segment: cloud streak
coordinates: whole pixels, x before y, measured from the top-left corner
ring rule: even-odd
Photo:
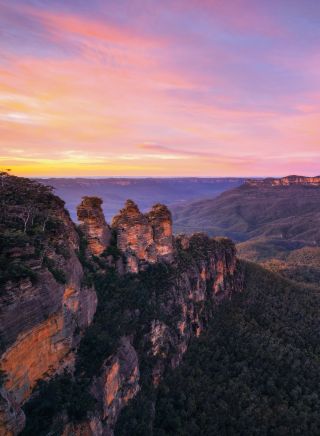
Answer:
[[[320,28],[314,24],[320,17],[320,9],[314,1],[285,0],[279,3],[247,0],[235,0],[232,6],[223,0],[143,2],[135,0],[119,2],[112,0],[107,3],[93,0],[89,8],[87,2],[55,2],[32,0],[0,1],[1,40],[0,45],[0,148],[2,161],[19,174],[45,175],[56,174],[59,167],[64,175],[246,175],[254,174],[275,175],[296,172],[310,174],[318,172],[319,156],[320,79],[318,74],[320,42]]]

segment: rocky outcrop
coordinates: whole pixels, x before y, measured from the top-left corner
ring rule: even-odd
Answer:
[[[116,351],[104,361],[98,376],[93,379],[91,390],[98,404],[94,414],[77,426],[66,427],[64,436],[83,434],[90,436],[108,435],[112,436],[120,412],[128,403],[144,386],[142,380],[149,379],[148,383],[157,387],[167,370],[178,366],[193,337],[198,337],[206,328],[222,300],[231,297],[233,293],[241,291],[242,281],[236,257],[235,246],[228,238],[210,238],[202,234],[198,234],[191,236],[181,235],[174,240],[176,248],[175,255],[170,266],[163,265],[162,273],[166,279],[158,284],[159,289],[150,289],[149,299],[141,310],[134,310],[131,315],[137,326],[130,338],[122,337]],[[146,311],[150,314],[146,319],[142,311]],[[145,364],[151,376],[146,376]],[[138,279],[129,276],[128,281]],[[141,366],[140,361],[148,362]],[[140,371],[143,376],[140,381]]]
[[[100,375],[94,378],[91,387],[92,394],[96,400],[97,404],[95,412],[84,421],[78,424],[67,424],[64,429],[63,436],[85,435],[86,436],[112,436],[117,419],[121,411],[127,404],[138,393],[140,388],[139,381],[140,377],[138,357],[136,351],[131,344],[130,338],[122,337],[117,350],[114,354],[106,359],[101,368]]]
[[[241,274],[237,268],[236,250],[233,243],[225,238],[209,238],[202,234],[196,234],[190,237],[182,235],[175,240],[180,253],[177,262],[181,265],[181,261],[186,262],[189,267],[183,269],[166,294],[160,312],[161,318],[152,320],[149,337],[151,344],[150,352],[156,361],[153,371],[153,383],[157,385],[167,367],[174,368],[179,365],[183,355],[187,349],[191,338],[200,335],[205,329],[217,306],[222,299],[230,298],[233,293],[242,290]],[[165,315],[170,322],[161,321]],[[178,312],[179,316],[173,316]]]
[[[22,410],[15,400],[13,396],[9,394],[3,387],[0,391],[0,436],[14,436],[18,434],[23,430],[25,423],[25,416]]]
[[[141,213],[137,206],[132,200],[128,200],[119,214],[115,216],[112,222],[112,227],[117,235],[117,247],[123,253],[126,260],[126,271],[135,273],[149,265],[161,261],[171,261],[173,254],[172,231],[172,224],[171,215],[166,206],[158,204],[154,206],[150,212],[145,215]]]
[[[171,213],[168,208],[164,205],[160,204],[155,204],[152,208],[150,212],[146,215],[148,220],[152,227],[153,233],[153,238],[158,262],[160,260],[172,261],[173,257],[173,245],[172,222],[172,218]]]
[[[147,217],[140,212],[137,205],[133,201],[129,200],[126,203],[124,208],[114,218],[112,222],[112,227],[116,233],[117,239],[117,247],[124,255],[127,261],[127,272],[138,272],[142,265],[148,263],[155,263],[157,259],[155,246],[153,238],[153,231]]]
[[[61,201],[50,194],[50,219],[46,211],[40,213],[41,229],[36,221],[28,234],[19,228],[23,243],[2,247],[1,255],[10,261],[11,275],[8,279],[1,270],[0,319],[2,346],[0,368],[5,375],[0,393],[0,435],[16,435],[23,429],[25,417],[20,407],[29,399],[38,380],[46,380],[68,368],[73,376],[73,384],[83,387],[96,401],[96,405],[80,422],[71,422],[68,406],[62,407],[49,426],[58,418],[64,425],[63,436],[111,436],[121,411],[143,388],[142,379],[157,387],[168,368],[175,368],[180,362],[192,337],[199,336],[206,327],[220,301],[241,290],[241,279],[237,266],[235,247],[229,239],[214,239],[201,234],[173,238],[171,213],[165,206],[157,204],[146,214],[141,213],[135,203],[129,200],[112,222],[113,239],[101,208],[101,200],[94,197],[85,197],[78,209],[81,228],[88,241],[87,253],[81,252],[79,235]],[[109,355],[97,354],[94,361],[94,372],[73,371],[77,351],[83,332],[92,322],[97,306],[96,291],[89,286],[79,259],[87,255],[83,264],[102,284],[104,277],[116,291],[118,284],[125,281],[125,292],[114,296],[117,317],[112,318],[111,335],[106,330],[104,318],[112,306],[102,305],[102,310],[97,312],[92,331],[105,337]],[[140,274],[123,276],[124,271],[117,265],[122,261],[127,272]],[[91,353],[77,355],[88,360]],[[110,270],[109,266],[117,266],[118,273]],[[100,295],[112,298],[104,289]],[[143,286],[145,298],[139,297]],[[0,216],[0,232],[3,227]]]
[[[262,186],[260,187],[267,186],[290,186],[294,185],[307,186],[320,186],[320,176],[311,177],[307,177],[294,175],[291,175],[286,177],[280,178],[253,179],[248,179],[245,183],[245,185],[250,186]]]
[[[23,425],[23,413],[19,407],[29,398],[34,387],[39,380],[48,378],[66,368],[72,369],[76,350],[84,330],[92,321],[97,305],[97,296],[93,289],[82,284],[83,270],[76,253],[79,248],[79,238],[75,227],[61,203],[55,201],[53,197],[50,213],[50,228],[41,230],[36,228],[39,233],[38,240],[28,236],[30,242],[19,247],[2,247],[2,254],[9,261],[9,268],[18,268],[23,271],[23,276],[16,278],[14,274],[3,283],[0,298],[0,327],[2,351],[0,362],[0,368],[5,374],[0,404],[0,434],[17,434]]]
[[[83,232],[88,242],[88,248],[89,254],[97,256],[101,255],[108,247],[110,242],[111,234],[110,228],[107,224],[102,209],[102,200],[97,197],[89,197],[85,196],[77,209],[78,220],[80,221],[80,228]]]
[[[95,379],[92,386],[92,391],[101,409],[101,419],[104,425],[105,434],[112,434],[116,422],[120,412],[126,405],[138,392],[140,388],[139,383],[140,375],[138,357],[136,351],[131,344],[129,338],[123,337],[120,341],[119,347],[116,353],[107,359],[103,364],[100,377]]]

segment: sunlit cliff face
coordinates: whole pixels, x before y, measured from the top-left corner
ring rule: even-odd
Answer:
[[[320,6],[315,0],[271,2],[264,0],[237,0],[232,3],[216,0],[115,1],[67,2],[0,0],[0,23],[1,29],[0,52],[0,167],[12,169],[16,174],[36,176],[180,175],[216,176],[221,175],[242,175],[317,174],[319,161],[320,78],[319,74]]]

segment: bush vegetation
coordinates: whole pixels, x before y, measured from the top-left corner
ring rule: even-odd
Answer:
[[[168,376],[160,386],[155,408],[156,412],[152,431],[155,436],[176,435],[320,435],[320,343],[319,338],[320,316],[320,300],[319,289],[297,285],[263,269],[257,265],[245,263],[245,292],[222,304],[214,317],[206,334],[194,341],[186,354],[182,365]],[[140,433],[135,426],[131,435],[147,435],[148,432]],[[138,420],[141,427],[142,415]]]

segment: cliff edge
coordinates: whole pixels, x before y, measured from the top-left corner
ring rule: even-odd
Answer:
[[[122,410],[135,396],[142,395],[150,388],[155,390],[166,371],[179,365],[192,337],[199,336],[223,300],[242,290],[242,281],[234,244],[227,238],[210,238],[203,234],[173,236],[171,214],[166,206],[157,203],[148,214],[143,214],[131,199],[109,225],[104,218],[99,197],[85,197],[78,208],[79,230],[72,222],[61,200],[52,193],[51,189],[31,181],[3,174],[2,194],[3,207],[0,219],[1,255],[1,271],[0,321],[2,337],[0,367],[3,375],[0,406],[0,435],[28,435],[52,433],[67,436],[85,434],[89,436],[112,435]]]

